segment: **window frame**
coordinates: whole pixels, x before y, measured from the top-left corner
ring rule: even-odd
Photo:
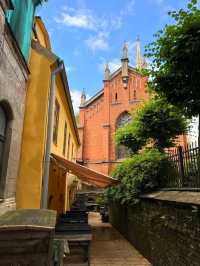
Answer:
[[[2,178],[3,167],[4,161],[4,155],[6,140],[6,134],[8,121],[6,113],[3,107],[0,104],[0,112],[2,111],[5,121],[5,124],[3,130],[4,131],[3,136],[0,132],[0,142],[2,146],[2,150],[0,150],[1,154],[0,152],[0,178]],[[1,120],[0,122],[1,124]]]
[[[54,117],[53,132],[53,142],[56,146],[58,142],[58,134],[59,126],[60,110],[60,105],[57,99],[58,98],[55,98],[54,113]]]
[[[68,126],[67,128],[67,123],[65,120],[64,128],[63,143],[63,154],[65,157],[66,153],[67,139],[67,132]]]
[[[6,181],[7,177],[8,164],[10,151],[10,147],[12,138],[12,125],[14,118],[13,112],[11,107],[8,101],[6,100],[1,100],[0,102],[0,106],[4,112],[6,118],[6,122],[5,133],[3,137],[0,138],[3,140],[3,145],[4,145],[2,154],[3,154],[2,158],[1,159],[0,180],[0,198],[4,198],[5,196]]]
[[[121,113],[118,117],[116,121],[116,130],[124,126],[130,122],[132,118],[131,114],[129,112],[125,111],[126,112]],[[129,155],[129,149],[122,145],[117,145],[119,146],[116,146],[115,152],[115,156],[117,160],[121,160],[125,158]],[[126,121],[123,121],[125,117],[127,117]],[[121,155],[122,154],[124,155]]]
[[[70,152],[71,140],[71,135],[69,132],[68,139],[67,154],[67,159],[71,159],[68,157],[70,156]]]

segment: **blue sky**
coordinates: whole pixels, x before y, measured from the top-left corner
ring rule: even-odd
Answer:
[[[166,24],[170,22],[167,12],[169,10],[175,9],[186,6],[187,0],[50,0],[39,8],[37,12],[43,19],[50,36],[53,50],[60,58],[64,59],[65,65],[67,70],[69,85],[74,106],[76,111],[79,104],[80,93],[84,87],[88,97],[94,95],[98,90],[102,89],[103,70],[105,62],[109,62],[111,69],[114,70],[119,66],[120,62],[121,50],[125,40],[129,46],[130,62],[131,66],[135,64],[135,40],[139,34],[141,41],[142,51],[144,51],[144,46],[153,40],[153,34],[160,29]]]

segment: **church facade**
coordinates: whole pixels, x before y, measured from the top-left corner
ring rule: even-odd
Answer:
[[[142,102],[148,99],[147,86],[147,77],[142,76],[139,71],[145,64],[142,59],[139,39],[136,46],[136,67],[129,66],[128,47],[124,44],[121,61],[121,67],[111,74],[108,64],[106,65],[103,83],[103,89],[87,101],[84,91],[81,97],[79,129],[79,133],[81,144],[78,156],[78,162],[88,167],[105,174],[110,174],[114,167],[121,162],[126,153],[125,147],[116,147],[114,140],[114,136],[116,129],[127,123],[131,117],[131,111],[136,110],[141,103]]]

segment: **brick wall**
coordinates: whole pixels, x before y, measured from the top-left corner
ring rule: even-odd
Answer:
[[[116,203],[110,206],[110,211],[111,223],[155,266],[199,266],[200,264],[200,215],[200,206],[190,204],[155,200],[146,199],[141,201],[139,204],[133,207],[126,207]]]
[[[13,114],[13,118],[12,121],[9,121],[9,127],[12,131],[11,135],[9,152],[8,165],[3,177],[0,181],[1,189],[3,188],[3,192],[0,197],[4,199],[0,201],[0,213],[8,208],[15,207],[15,200],[16,184],[16,180],[18,171],[18,167],[20,158],[21,140],[23,126],[24,112],[24,105],[26,93],[26,83],[28,76],[28,69],[24,67],[23,60],[19,52],[13,38],[5,24],[5,18],[3,10],[0,5],[0,74],[0,103],[2,101],[8,105]],[[2,179],[4,179],[4,184],[2,184]]]
[[[147,79],[134,71],[134,70],[129,69],[129,76],[128,87],[124,88],[122,81],[122,76],[120,68],[110,81],[104,81],[104,85],[103,92],[89,104],[80,108],[80,122],[79,133],[82,145],[79,151],[78,159],[84,163],[88,167],[105,174],[109,174],[115,166],[117,161],[116,154],[116,146],[114,142],[114,134],[116,130],[116,123],[120,115],[125,112],[130,112],[138,108],[138,105],[144,100],[148,98],[148,95],[146,91],[146,83]]]

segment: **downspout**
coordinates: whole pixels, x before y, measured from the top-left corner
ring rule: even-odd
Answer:
[[[51,72],[51,80],[50,87],[49,104],[48,112],[47,125],[47,134],[46,147],[44,159],[44,166],[43,177],[42,188],[41,207],[43,209],[47,209],[48,207],[48,193],[49,175],[50,161],[51,145],[52,127],[53,111],[54,101],[55,89],[55,85],[56,75],[61,72],[64,68],[64,66],[63,61],[59,61],[59,63],[58,67]]]

